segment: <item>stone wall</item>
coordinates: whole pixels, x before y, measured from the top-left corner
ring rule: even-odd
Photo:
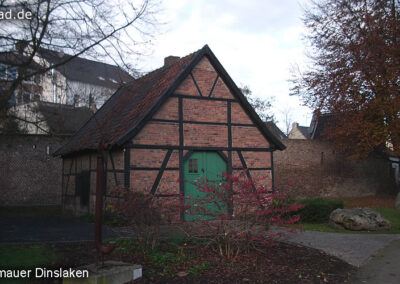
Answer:
[[[22,135],[10,136],[0,135],[0,206],[57,205],[61,204],[61,175],[62,163],[60,158],[53,158],[52,153],[62,145],[66,139],[65,137],[55,137],[40,135]]]
[[[386,194],[394,194],[395,190],[394,180],[391,174],[391,166],[388,160],[378,157],[371,157],[360,160],[350,160],[336,150],[331,143],[315,140],[298,140],[284,139],[282,142],[288,147],[283,151],[274,151],[275,180],[275,186],[277,189],[282,188],[288,188],[291,196],[298,198],[305,197],[349,197],[370,196]]]

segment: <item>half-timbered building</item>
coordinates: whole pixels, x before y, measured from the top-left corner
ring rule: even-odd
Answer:
[[[63,178],[62,193],[64,206],[78,213],[92,212],[94,206],[96,181],[96,149],[101,140],[106,146],[106,199],[114,187],[150,193],[164,200],[176,198],[180,195],[191,194],[190,181],[202,174],[212,179],[215,174],[224,171],[231,174],[243,169],[248,169],[249,175],[256,177],[265,176],[268,187],[273,188],[274,182],[273,155],[275,150],[282,150],[286,147],[268,129],[255,112],[207,45],[200,50],[182,58],[172,56],[165,58],[164,66],[120,88],[70,140],[70,141],[55,153],[63,157]],[[177,216],[182,219],[187,219],[182,212],[177,207]]]

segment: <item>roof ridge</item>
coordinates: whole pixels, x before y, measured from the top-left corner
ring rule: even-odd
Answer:
[[[135,79],[133,80],[135,81],[140,80],[145,77],[149,75],[162,70],[163,69],[171,68],[172,67],[179,63],[180,61],[184,60],[189,57],[194,55],[196,53],[200,51],[202,49],[200,49],[187,55],[183,57],[179,57],[179,59],[178,59],[171,64],[167,66],[165,65],[163,65],[158,68],[148,72],[149,73],[146,73],[142,76]]]
[[[66,53],[49,49],[44,48],[40,48],[39,52],[39,54],[41,50],[42,50],[46,52],[53,53],[58,53],[54,55],[57,56],[59,54],[63,56],[70,57],[74,57],[72,60],[76,58],[92,62],[101,64],[119,68],[124,71],[128,73],[130,73],[123,69],[118,65],[111,64],[109,63],[101,62],[97,60],[92,59],[88,59],[84,57],[73,55]],[[83,56],[83,53],[82,54]]]

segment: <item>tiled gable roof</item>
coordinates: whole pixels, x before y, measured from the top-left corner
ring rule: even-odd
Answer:
[[[191,70],[200,60],[206,54],[215,65],[222,78],[226,79],[228,85],[245,109],[264,135],[276,148],[281,150],[285,149],[279,138],[275,137],[257,115],[229,76],[223,68],[207,45],[201,49],[185,57],[176,60],[172,63],[164,66],[138,79],[131,82],[117,90],[116,92],[70,140],[67,144],[55,152],[54,155],[65,155],[84,150],[96,150],[98,144],[102,139],[107,147],[116,146],[121,146],[136,134],[144,125],[153,112],[163,103],[169,93],[175,90],[181,82]]]

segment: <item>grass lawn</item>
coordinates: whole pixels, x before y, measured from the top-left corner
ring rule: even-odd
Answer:
[[[39,244],[37,245],[28,245],[10,244],[0,245],[0,267],[4,269],[28,268],[42,267],[50,264],[57,260],[57,256],[48,246]]]
[[[344,202],[345,208],[349,208],[364,207],[372,208],[382,215],[383,217],[392,222],[392,229],[378,232],[364,231],[335,230],[330,227],[328,223],[321,223],[317,224],[309,223],[303,223],[302,225],[303,229],[307,230],[311,230],[325,232],[349,233],[358,234],[400,234],[400,210],[394,209],[394,198],[388,197],[362,197],[358,198],[341,198]]]
[[[48,246],[44,245],[30,245],[8,244],[2,244],[0,247],[0,267],[2,270],[13,269],[33,269],[37,267],[48,267],[52,265],[59,260],[59,256]],[[29,280],[25,279],[0,279],[0,283],[29,283]]]

